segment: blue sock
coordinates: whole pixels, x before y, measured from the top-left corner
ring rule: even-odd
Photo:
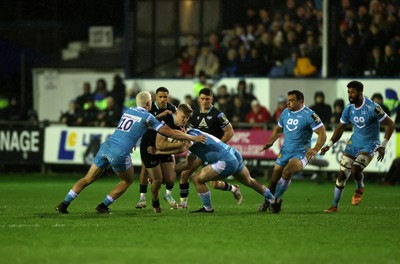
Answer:
[[[203,204],[204,208],[208,209],[206,210],[210,210],[212,209],[211,198],[211,194],[209,190],[208,192],[204,193],[199,193],[199,196]]]
[[[267,187],[263,195],[263,197],[266,199],[264,200],[270,201],[276,198],[274,196],[268,188]]]
[[[338,207],[341,197],[342,194],[344,190],[344,186],[343,188],[339,188],[336,186],[335,185],[334,194],[334,198],[332,204],[334,206]]]
[[[356,189],[360,189],[364,188],[364,181],[363,183],[364,179],[364,175],[362,172],[361,175],[362,177],[360,181],[356,181],[355,179],[356,187]]]
[[[71,189],[67,195],[66,196],[63,202],[64,204],[68,205],[79,195],[77,194]]]
[[[289,186],[291,182],[291,180],[286,180],[282,178],[278,181],[276,188],[275,194],[275,198],[278,198],[282,196]]]
[[[104,198],[103,203],[107,206],[108,206],[114,202],[115,200],[109,195],[107,195],[105,199]]]

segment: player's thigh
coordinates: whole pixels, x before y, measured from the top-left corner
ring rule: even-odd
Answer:
[[[214,170],[211,166],[212,165],[207,165],[201,169],[199,173],[195,174],[195,175],[193,178],[194,181],[197,181],[206,182],[214,180],[218,180],[222,179],[222,176],[218,175],[220,174]]]
[[[239,181],[239,182],[244,184],[248,186],[252,180],[254,180],[251,176],[249,171],[247,167],[245,166],[244,165],[243,169],[238,172],[237,172],[234,174],[233,175],[235,179]]]
[[[161,182],[163,178],[163,175],[160,164],[156,166],[151,168],[147,168],[147,170],[151,179],[152,179],[154,183],[154,181],[159,182]]]
[[[282,175],[282,177],[286,180],[290,179],[293,175],[302,171],[303,170],[303,166],[302,161],[296,158],[294,158],[290,160],[289,161],[288,163],[283,170]]]

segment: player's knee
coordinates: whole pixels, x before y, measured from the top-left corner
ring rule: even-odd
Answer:
[[[133,177],[127,177],[125,180],[125,181],[127,185],[131,185],[133,182]]]
[[[204,179],[201,175],[197,175],[196,177],[193,177],[193,183],[196,185],[201,184],[205,184],[205,180]]]
[[[336,180],[336,186],[339,188],[344,188],[346,184],[348,177],[348,175],[347,177],[344,171],[341,171],[338,176]]]
[[[190,171],[184,171],[182,172],[180,178],[181,176],[181,182],[188,182],[190,174]]]
[[[210,184],[214,189],[217,188],[218,188],[218,181],[211,181]]]
[[[340,170],[344,175],[346,177],[346,181],[349,176],[350,176],[351,172],[352,165],[354,161],[354,160],[346,156],[343,156],[340,162]]]
[[[364,154],[361,154],[357,156],[354,162],[352,168],[352,172],[354,169],[354,173],[360,174],[369,163],[371,159],[368,155]]]

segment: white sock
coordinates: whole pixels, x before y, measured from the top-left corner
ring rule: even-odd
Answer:
[[[71,189],[68,194],[72,197],[75,198],[79,195],[77,194]]]
[[[238,189],[236,186],[232,185],[231,186],[231,191],[232,193],[236,193]]]

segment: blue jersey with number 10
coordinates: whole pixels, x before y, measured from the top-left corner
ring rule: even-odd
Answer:
[[[348,104],[344,109],[341,118],[340,122],[343,124],[351,123],[354,127],[354,132],[351,137],[350,141],[352,145],[360,147],[368,144],[372,144],[379,145],[380,143],[379,137],[380,123],[382,121],[386,118],[386,114],[380,106],[371,100],[364,97],[362,105],[357,109],[354,104]]]
[[[278,125],[283,129],[284,137],[284,142],[281,151],[286,152],[304,151],[307,146],[308,149],[311,145],[311,139],[313,131],[323,126],[323,124],[320,119],[318,115],[312,110],[305,106],[303,106],[300,110],[296,111],[291,111],[286,108],[282,113],[279,120]]]
[[[113,148],[120,151],[121,155],[128,155],[137,142],[149,128],[157,131],[164,125],[159,121],[149,112],[145,109],[141,107],[131,107],[124,112],[115,131],[107,140],[112,143]]]

